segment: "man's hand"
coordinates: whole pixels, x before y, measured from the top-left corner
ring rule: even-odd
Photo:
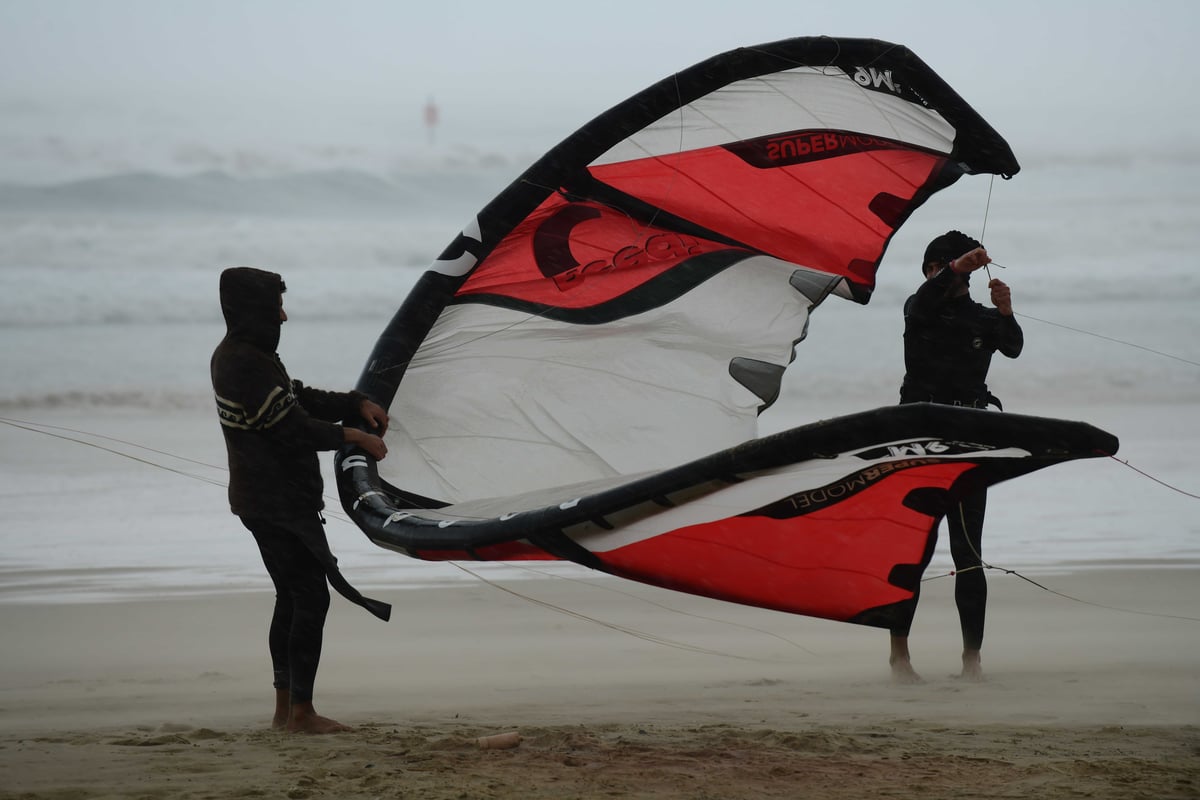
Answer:
[[[377,461],[381,461],[386,457],[387,451],[386,443],[380,437],[353,427],[344,427],[344,442],[361,448]]]
[[[1011,292],[1009,287],[1005,283],[998,279],[993,278],[988,284],[990,290],[992,303],[1003,316],[1011,316],[1013,313],[1011,301]]]
[[[386,434],[388,426],[388,416],[386,410],[370,399],[364,398],[360,404],[359,411],[361,417],[375,432],[380,437]]]
[[[966,274],[974,271],[990,263],[991,260],[987,253],[986,249],[981,247],[970,251],[950,262],[950,269],[955,272],[961,274]]]

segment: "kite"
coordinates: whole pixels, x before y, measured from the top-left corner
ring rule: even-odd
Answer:
[[[340,499],[350,517],[376,545],[425,560],[565,560],[645,583],[760,607],[885,627],[904,614],[932,554],[939,520],[964,493],[1057,463],[1116,452],[1116,437],[1084,423],[927,404],[872,409],[759,438],[757,418],[775,402],[813,310],[830,297],[866,304],[890,238],[926,199],[968,174],[1015,175],[1020,169],[1007,143],[929,67],[904,47],[876,40],[811,37],[731,50],[672,75],[599,115],[545,154],[480,211],[415,284],[374,346],[356,387],[390,410],[389,457],[380,464],[350,447],[334,459]]]

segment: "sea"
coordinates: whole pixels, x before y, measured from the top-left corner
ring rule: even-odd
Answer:
[[[272,171],[231,162],[209,169],[94,163],[72,174],[66,163],[51,177],[0,180],[0,532],[0,602],[108,602],[150,596],[268,589],[254,545],[225,505],[223,447],[212,403],[207,362],[224,329],[217,297],[218,273],[227,266],[250,265],[281,272],[288,285],[281,355],[293,376],[325,389],[353,387],[377,336],[423,270],[483,206],[528,165],[531,154],[446,152],[431,145],[428,154],[369,165],[288,164]],[[1010,180],[968,175],[920,208],[893,239],[880,269],[878,288],[867,306],[831,298],[813,314],[808,338],[799,344],[780,399],[761,419],[762,433],[896,402],[901,363],[901,305],[920,281],[920,254],[931,237],[956,228],[983,240],[994,259],[991,274],[1009,283],[1028,344],[1021,358],[995,360],[989,384],[1009,412],[1082,420],[1111,431],[1122,440],[1117,455],[1060,465],[1005,483],[992,490],[984,555],[990,564],[1031,575],[1130,566],[1169,568],[1200,563],[1200,420],[1200,152],[1020,153],[1023,170]],[[326,454],[329,535],[347,573],[364,590],[393,590],[474,580],[598,579],[575,565],[423,563],[371,545],[338,508]],[[943,541],[928,574],[951,568]]]

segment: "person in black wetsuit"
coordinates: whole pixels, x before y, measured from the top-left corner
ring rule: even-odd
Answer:
[[[905,303],[904,355],[906,372],[900,392],[901,403],[930,402],[981,408],[1002,404],[989,392],[986,381],[993,353],[998,352],[1015,359],[1023,349],[1023,333],[1013,314],[1010,288],[998,278],[988,282],[993,309],[976,302],[969,295],[970,273],[992,262],[981,243],[955,230],[935,238],[927,247],[923,262],[924,283]],[[985,489],[968,496],[947,514],[951,552],[956,571],[955,597],[963,638],[962,677],[973,680],[982,680],[981,658],[987,591],[982,561],[982,535],[987,495]],[[912,617],[891,630],[890,662],[893,678],[906,684],[921,681],[911,664],[908,640]],[[917,595],[912,606],[915,615]]]
[[[314,683],[321,654],[324,625],[330,601],[328,587],[387,621],[391,606],[362,596],[340,573],[323,529],[323,486],[317,451],[337,449],[349,442],[381,461],[388,451],[380,436],[387,430],[387,412],[360,392],[321,392],[291,379],[275,351],[286,316],[281,300],[286,287],[278,274],[246,267],[226,269],[220,277],[220,300],[228,331],[211,356],[211,377],[230,466],[228,494],[231,508],[254,537],[277,594],[267,641],[274,673],[275,703],[273,726],[293,732],[326,733],[347,730],[344,725],[316,713],[312,703]],[[360,418],[380,435],[335,422]]]

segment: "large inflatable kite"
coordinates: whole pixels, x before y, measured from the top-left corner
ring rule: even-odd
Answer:
[[[887,245],[898,228],[928,197],[967,174],[1013,175],[1020,169],[1007,143],[922,61],[904,47],[871,39],[796,38],[723,53],[663,80],[595,118],[542,157],[483,209],[420,279],[374,346],[357,388],[390,409],[389,458],[379,464],[352,448],[339,453],[335,468],[343,507],[376,544],[422,559],[565,559],[634,580],[745,604],[886,627],[906,609],[933,551],[939,520],[962,494],[1051,464],[1116,452],[1115,437],[1082,423],[925,404],[873,409],[758,439],[756,417],[773,403],[813,309],[831,296],[866,304]]]

